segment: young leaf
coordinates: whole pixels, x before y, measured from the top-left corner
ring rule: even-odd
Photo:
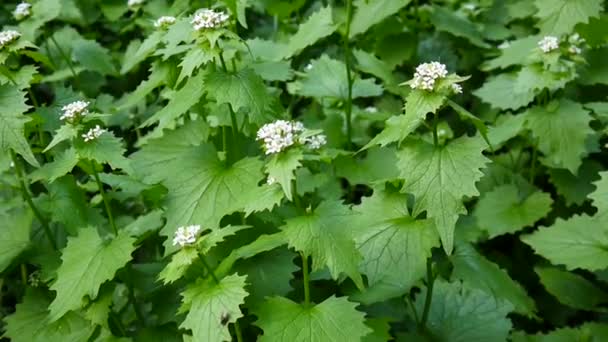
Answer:
[[[32,182],[41,180],[45,180],[50,183],[72,171],[73,168],[75,167],[79,160],[76,150],[73,148],[69,148],[57,155],[53,161],[45,164],[40,168],[30,174],[30,178]]]
[[[356,283],[359,288],[363,288],[362,278],[358,271],[358,267],[361,257],[355,246],[349,224],[354,219],[352,211],[338,202],[324,201],[316,208],[313,213],[288,219],[282,229],[289,245],[295,249],[302,252],[306,255],[312,256],[312,271],[319,270],[327,266],[333,278],[338,279],[341,273],[345,273]]]
[[[590,17],[598,17],[602,9],[602,0],[535,0],[535,4],[538,10],[535,16],[540,19],[537,25],[543,34],[551,34],[555,35],[570,34],[577,23],[587,23]]]
[[[482,48],[488,48],[491,46],[484,42],[481,32],[477,29],[476,25],[464,17],[456,15],[454,12],[444,7],[434,6],[431,16],[431,20],[438,31],[446,32],[455,36],[462,37],[466,39],[473,44]]]
[[[528,226],[532,225],[538,220],[548,214],[551,208],[552,200],[549,194],[539,191],[535,191],[525,195],[520,193],[519,189],[514,184],[507,184],[496,187],[490,192],[484,194],[478,202],[474,212],[480,228],[487,230],[490,238],[505,234],[514,233]]]
[[[333,22],[332,15],[332,7],[324,7],[310,16],[305,22],[300,25],[298,31],[289,39],[289,43],[285,47],[281,54],[283,58],[288,59],[302,51],[305,47],[312,45],[317,41],[325,37],[330,35],[335,31],[336,27]]]
[[[454,253],[449,257],[454,267],[452,277],[463,281],[468,285],[472,287],[483,291],[488,294],[497,298],[507,300],[514,306],[514,310],[518,313],[533,317],[536,310],[534,302],[528,295],[523,287],[512,279],[507,272],[494,263],[488,260],[474,249],[472,245],[465,243],[461,243],[456,246]]]
[[[273,155],[268,162],[265,167],[268,177],[274,178],[278,184],[280,184],[288,200],[292,201],[292,182],[295,178],[294,170],[301,166],[300,162],[303,158],[302,150],[297,149],[292,149],[285,152]]]
[[[555,186],[558,193],[564,198],[567,205],[581,205],[587,200],[589,195],[595,188],[592,182],[599,180],[599,173],[602,169],[602,166],[594,160],[586,159],[578,169],[578,174],[576,175],[565,169],[552,169],[548,170],[551,182]]]
[[[357,224],[362,227],[356,231],[355,239],[357,247],[363,258],[360,266],[361,272],[367,276],[369,288],[365,291],[374,293],[374,301],[379,301],[401,295],[425,275],[427,258],[431,256],[431,248],[440,246],[438,236],[431,219],[416,220],[410,216],[407,207],[407,195],[376,190],[371,198],[365,198],[360,205],[352,209],[361,214],[356,217]]]
[[[587,279],[573,273],[561,270],[554,267],[536,267],[535,270],[539,277],[541,282],[548,292],[554,296],[562,303],[571,307],[583,310],[593,310],[599,305],[608,302],[608,294],[603,291]]]
[[[196,283],[192,284],[182,293],[183,299],[183,304],[180,311],[188,311],[187,315],[180,327],[191,330],[194,341],[227,341],[231,340],[230,334],[228,328],[228,323],[234,323],[242,314],[239,306],[244,303],[244,299],[249,294],[245,291],[246,281],[246,276],[240,276],[236,274],[222,278],[218,285],[211,279],[198,279]],[[228,317],[225,323],[223,323],[224,317]]]
[[[102,46],[97,42],[93,40],[80,40],[73,45],[72,55],[73,59],[79,62],[87,70],[98,72],[103,75],[114,75],[118,73],[113,63],[109,50]]]
[[[146,38],[141,44],[136,52],[132,54],[125,54],[123,64],[120,71],[121,74],[125,74],[131,70],[135,66],[140,63],[148,57],[153,52],[163,36],[163,32],[159,31],[155,31],[150,34]]]
[[[57,272],[57,280],[50,288],[58,294],[49,307],[51,320],[56,321],[69,311],[80,308],[84,297],[88,296],[91,300],[95,298],[102,283],[113,278],[116,272],[131,260],[131,254],[134,250],[134,239],[128,236],[128,231],[120,231],[118,235],[109,242],[104,241],[98,234],[96,228],[80,228],[79,235],[68,239],[68,243],[62,254],[62,263]]]
[[[107,163],[114,169],[121,169],[127,172],[131,170],[130,161],[123,156],[125,150],[123,146],[123,142],[118,138],[114,136],[111,132],[105,132],[99,137],[91,141],[86,142],[81,139],[76,139],[74,142],[74,146],[80,158],[83,158],[96,161],[101,164]]]
[[[263,81],[260,76],[250,69],[243,69],[235,73],[230,73],[218,70],[209,73],[205,78],[207,90],[210,96],[216,100],[218,104],[227,103],[231,105],[234,111],[244,108],[248,109],[248,114],[250,121],[259,125],[269,121],[273,118],[269,114],[267,109],[270,104],[270,98]]]
[[[511,327],[511,322],[506,316],[512,309],[512,305],[506,301],[498,300],[492,296],[480,290],[467,288],[459,282],[449,283],[437,279],[434,284],[433,295],[428,316],[427,326],[432,327],[431,333],[436,340],[455,342],[486,341],[506,341]],[[423,289],[416,297],[415,306],[419,316],[422,313],[427,289]]]
[[[0,214],[0,220],[5,223],[5,227],[0,230],[0,272],[2,272],[10,265],[12,260],[28,247],[30,242],[30,234],[33,217],[32,211],[20,211],[18,212],[6,213]]]
[[[534,138],[538,140],[538,148],[546,156],[542,159],[549,167],[565,168],[574,174],[577,174],[578,169],[582,162],[582,160],[589,152],[586,145],[586,141],[593,132],[589,124],[592,118],[587,110],[583,108],[580,104],[566,99],[562,99],[557,106],[547,108],[539,107],[533,107],[526,112],[526,127],[531,130]]]
[[[301,305],[282,297],[269,297],[264,304],[256,310],[256,314],[259,318],[256,323],[265,333],[259,338],[260,342],[284,341],[301,342],[326,342],[359,341],[372,330],[364,324],[364,314],[355,309],[357,304],[349,301],[344,297],[339,298],[332,296],[319,304],[308,306]]]
[[[435,146],[423,141],[411,141],[405,144],[398,154],[398,167],[405,182],[402,191],[410,193],[417,197],[412,216],[417,217],[421,212],[426,211],[429,218],[433,218],[445,251],[450,254],[453,247],[455,224],[460,214],[466,214],[466,209],[462,202],[464,196],[475,196],[479,194],[474,183],[481,178],[483,174],[480,170],[490,161],[482,153],[486,143],[479,137],[462,137],[451,141],[447,146]]]
[[[70,124],[63,124],[60,128],[56,130],[52,140],[42,152],[46,152],[58,144],[64,141],[70,140],[76,137],[78,133],[77,128]]]
[[[379,0],[373,1],[359,0],[355,0],[354,5],[356,9],[351,22],[350,35],[350,39],[361,33],[366,32],[369,28],[385,19],[386,18],[398,12],[403,7],[404,7],[412,1],[410,0]]]
[[[27,111],[29,107],[25,102],[25,93],[12,84],[4,84],[0,86],[0,149],[5,151],[10,148],[20,155],[30,164],[34,166],[39,166],[38,162],[34,156],[24,135],[24,124],[31,119],[23,115]]]
[[[546,258],[554,264],[565,265],[568,270],[572,270],[581,268],[593,271],[603,269],[608,267],[608,250],[604,247],[608,245],[608,232],[604,223],[600,220],[584,215],[576,215],[565,221],[559,217],[552,226],[541,228],[532,234],[521,237],[522,241],[531,246],[536,253]]]

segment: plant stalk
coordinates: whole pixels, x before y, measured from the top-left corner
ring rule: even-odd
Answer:
[[[199,253],[199,258],[201,261],[203,265],[207,270],[209,274],[212,278],[216,284],[218,284],[220,283],[213,270],[208,263],[207,263],[205,258],[200,254]]]
[[[433,136],[434,146],[436,147],[439,145],[438,138],[437,128],[438,124],[438,117],[437,113],[434,113],[433,124]]]
[[[426,329],[426,324],[428,317],[429,312],[432,299],[432,295],[434,282],[435,279],[433,275],[432,268],[432,259],[428,257],[426,266],[427,270],[427,289],[424,307],[423,312],[421,319],[419,323],[419,331]]]
[[[243,340],[242,333],[239,325],[238,320],[234,322],[234,328],[237,341],[238,342],[242,342]]]
[[[59,250],[48,223],[44,218],[33,202],[32,198],[27,187],[26,183],[21,166],[15,155],[13,151],[11,151],[11,158],[13,162],[20,184],[21,193],[23,197],[26,201],[34,214],[43,227],[49,241],[54,250]]]
[[[530,184],[534,184],[535,175],[536,171],[537,157],[538,150],[537,145],[537,141],[535,141],[532,148],[533,148],[531,160],[531,164],[530,171],[529,180]]]
[[[352,94],[353,82],[351,69],[352,69],[350,38],[350,31],[352,15],[352,0],[346,0],[346,29],[343,43],[344,47],[345,60],[347,79],[347,96],[345,108],[346,124],[347,145],[347,149],[352,149]]]
[[[74,78],[76,79],[77,75],[74,69],[70,59],[60,46],[53,36],[52,35],[49,37],[56,47],[58,51],[61,56],[66,62]]]
[[[309,278],[308,256],[303,253],[301,253],[302,265],[303,278],[304,294],[304,298],[305,304],[307,307],[310,303],[310,299]]]
[[[238,156],[236,155],[239,150],[238,149],[238,125],[235,112],[230,103],[228,105],[230,113],[232,133],[232,139],[233,137],[232,146],[232,152],[231,154],[233,159],[229,159],[227,156],[227,160],[237,160]],[[224,72],[229,73],[222,53],[220,51],[219,57],[222,68]],[[233,63],[233,67],[236,68],[236,67]]]
[[[105,191],[102,183],[95,167],[95,162],[91,161],[90,165],[92,169],[93,175],[98,187],[103,200],[107,216],[114,233],[117,236],[118,232],[113,216],[110,205],[109,200]]]

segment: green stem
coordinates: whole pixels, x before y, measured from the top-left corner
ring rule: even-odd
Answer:
[[[427,271],[427,289],[424,307],[422,317],[419,323],[419,330],[421,331],[426,328],[426,324],[428,317],[429,312],[432,299],[432,295],[434,282],[435,279],[433,275],[432,268],[432,262],[431,258],[429,258],[426,265]]]
[[[434,113],[433,124],[433,136],[434,146],[436,147],[439,145],[438,140],[437,128],[438,124],[438,117],[437,113]]]
[[[111,226],[113,230],[114,234],[118,235],[118,232],[113,216],[108,198],[98,174],[93,161],[92,160],[90,164],[93,174],[94,178],[96,182],[102,197],[107,215]]]
[[[536,171],[537,155],[538,148],[537,147],[537,142],[535,141],[532,148],[533,148],[530,172],[529,179],[530,184],[534,184],[535,175]]]
[[[145,327],[146,325],[144,316],[137,304],[134,292],[134,290],[133,286],[130,282],[128,285],[128,292],[129,300],[131,303],[135,312],[137,318],[141,325]]]
[[[13,151],[11,151],[11,157],[19,180],[21,192],[23,197],[26,201],[34,214],[43,227],[49,241],[54,250],[58,250],[56,242],[51,231],[50,227],[48,223],[41,214],[33,202],[32,198],[26,185],[25,179],[22,171],[21,166],[15,155]]]
[[[293,194],[292,192],[293,199],[293,203],[296,208],[296,209],[301,210],[302,208],[299,196],[298,197],[297,186],[297,182],[294,178],[294,180],[292,180],[292,186]]]
[[[345,61],[347,77],[347,96],[345,109],[346,123],[347,147],[349,150],[352,146],[352,92],[353,82],[351,70],[352,68],[350,44],[350,31],[352,15],[352,0],[346,0],[346,29],[343,43],[344,47]]]
[[[199,258],[201,261],[203,265],[207,270],[209,274],[212,278],[216,284],[220,284],[219,280],[214,273],[213,269],[210,266],[206,261],[206,259],[200,254],[199,253]]]
[[[310,296],[309,281],[308,256],[303,253],[301,253],[302,265],[303,278],[304,294],[305,305],[308,306],[310,303]]]
[[[237,321],[234,322],[235,335],[236,335],[237,342],[241,342],[243,341],[242,334],[240,327],[237,319]]]
[[[232,145],[232,149],[233,153],[232,160],[237,160],[238,156],[236,155],[238,151],[238,134],[237,136],[238,130],[238,125],[235,112],[230,103],[228,105],[230,112],[231,121],[232,129],[232,139],[233,137]],[[228,73],[228,71],[222,52],[220,52],[219,57],[222,68],[224,72]],[[227,155],[227,160],[231,160]],[[233,66],[235,69],[236,67],[234,64]]]
[[[413,304],[410,297],[409,298],[409,294],[407,295],[406,296],[406,300],[414,317],[414,318],[416,325],[418,325],[420,324],[418,315],[416,309]]]
[[[23,286],[26,287],[27,285],[27,269],[26,265],[22,263],[20,266],[21,275]]]
[[[60,55],[66,62],[74,78],[76,79],[77,75],[74,69],[70,59],[60,46],[53,36],[50,36],[51,41],[54,43]]]

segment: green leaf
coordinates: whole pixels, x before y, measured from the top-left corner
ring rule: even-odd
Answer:
[[[251,122],[255,123],[260,125],[272,119],[267,109],[270,104],[270,96],[267,91],[263,81],[260,76],[250,69],[243,69],[235,73],[229,73],[219,70],[209,73],[205,78],[207,90],[210,96],[216,100],[218,104],[229,103],[236,112],[241,108],[248,109],[248,116]]]
[[[355,310],[357,303],[350,302],[344,297],[339,298],[332,296],[319,304],[307,306],[296,303],[286,298],[280,297],[271,297],[260,307],[255,311],[259,319],[255,324],[265,332],[259,339],[260,342],[282,341],[303,342],[330,342],[359,341],[372,330],[364,324],[364,313]]]
[[[72,52],[73,59],[79,62],[85,69],[98,72],[104,75],[114,75],[118,73],[112,60],[111,55],[109,50],[102,46],[97,42],[93,40],[81,40],[74,44]]]
[[[31,119],[23,115],[29,108],[25,101],[25,93],[12,84],[0,85],[0,150],[6,150],[11,149],[20,155],[30,164],[34,166],[39,166],[38,162],[34,156],[24,135],[24,124]]]
[[[490,161],[482,154],[485,144],[481,138],[475,137],[462,137],[452,141],[445,146],[434,146],[424,141],[413,141],[406,143],[398,154],[398,167],[405,182],[402,191],[413,194],[416,199],[412,216],[417,217],[421,212],[426,211],[429,218],[433,218],[445,251],[450,254],[453,248],[454,234],[454,227],[459,215],[467,212],[462,202],[464,196],[472,197],[479,194],[474,184],[484,175],[480,170]]]
[[[23,302],[17,305],[14,313],[4,318],[6,325],[6,329],[4,336],[14,342],[75,342],[86,341],[93,333],[96,327],[81,316],[74,312],[70,312],[57,321],[52,321],[48,315],[47,308],[50,302],[40,291],[28,289],[23,299]]]
[[[586,67],[581,70],[579,78],[576,80],[580,83],[586,85],[590,85],[599,84],[608,85],[608,67],[604,62],[603,58],[608,52],[608,47],[601,47],[603,48],[594,49],[586,53],[585,57],[587,61]]]
[[[275,206],[279,205],[284,197],[284,192],[280,186],[278,184],[270,186],[266,185],[259,186],[245,194],[247,197],[244,201],[245,204],[243,209],[246,217],[255,212],[261,212],[265,210],[272,210]]]
[[[591,217],[584,215],[576,215],[565,221],[559,217],[552,226],[541,228],[532,234],[521,237],[522,241],[531,246],[536,253],[546,258],[554,264],[565,265],[568,270],[572,270],[581,268],[593,271],[603,269],[608,267],[608,233],[606,230],[606,225]]]
[[[5,223],[4,228],[0,229],[0,272],[2,272],[10,265],[12,260],[28,247],[30,243],[30,233],[33,217],[32,211],[20,211],[18,212],[1,213],[0,220]]]
[[[363,257],[360,267],[362,273],[367,276],[368,286],[366,292],[377,293],[373,297],[375,302],[401,295],[408,290],[425,275],[427,258],[431,256],[431,248],[440,246],[438,237],[431,219],[416,220],[410,216],[407,207],[407,195],[376,190],[372,197],[364,199],[360,205],[352,209],[361,214],[355,217],[357,227],[361,226],[355,234],[355,240],[359,251]]]
[[[527,37],[514,40],[510,42],[508,47],[500,50],[501,54],[499,57],[489,60],[482,65],[483,70],[489,71],[499,68],[503,69],[512,66],[525,64],[532,51],[538,47],[538,43],[542,38],[538,36],[527,36]]]
[[[346,65],[342,62],[331,58],[324,53],[320,58],[311,62],[311,68],[304,74],[302,79],[294,83],[295,92],[302,96],[323,98],[324,97],[331,97],[339,99],[346,99],[348,96]],[[380,96],[382,93],[382,86],[375,84],[374,79],[363,79],[355,78],[353,83],[352,94],[352,98]]]
[[[295,176],[294,171],[301,166],[300,161],[304,158],[301,149],[292,149],[285,152],[273,155],[269,160],[265,167],[266,172],[268,173],[268,177],[274,178],[278,184],[280,184],[288,200],[292,201],[292,180],[295,180]]]
[[[338,279],[341,273],[345,273],[356,283],[359,288],[363,288],[363,283],[358,268],[361,257],[355,246],[349,225],[353,219],[353,212],[338,202],[324,201],[313,212],[304,216],[300,216],[286,220],[286,225],[281,228],[284,232],[289,246],[312,257],[312,271],[319,270],[327,266],[333,278]]]
[[[458,37],[463,37],[476,46],[483,48],[488,48],[491,46],[483,41],[483,37],[481,33],[477,28],[474,23],[463,17],[457,15],[453,12],[445,8],[437,6],[434,6],[431,16],[431,20],[433,24],[438,31],[443,31]]]
[[[571,307],[583,310],[593,310],[599,305],[608,302],[608,295],[588,280],[576,274],[558,269],[554,267],[536,267],[535,270],[539,277],[541,282],[548,292],[550,293],[562,303]]]
[[[575,175],[565,169],[549,169],[548,171],[551,181],[555,186],[558,193],[563,196],[567,205],[572,205],[574,204],[581,205],[587,200],[587,196],[594,190],[593,182],[599,179],[599,173],[602,169],[601,165],[595,161],[586,159],[578,170],[578,175]]]
[[[129,72],[132,68],[146,59],[149,55],[153,53],[161,39],[164,33],[160,31],[154,31],[146,37],[146,38],[141,44],[136,52],[131,54],[125,54],[123,63],[120,72],[122,74]]]
[[[498,300],[492,296],[480,290],[467,288],[459,282],[450,283],[437,279],[434,284],[433,295],[428,314],[427,326],[433,328],[428,330],[434,341],[466,342],[506,341],[511,327],[511,322],[506,316],[512,309],[512,305],[506,301]],[[416,296],[415,306],[419,316],[421,315],[425,301],[426,289]]]
[[[513,333],[511,337],[513,342],[560,342],[583,341],[587,340],[594,341],[602,341],[608,338],[608,325],[591,322],[589,322],[575,328],[569,328],[571,327],[557,329],[546,334],[541,333],[533,335],[527,335],[523,332],[519,331]]]
[[[146,120],[141,126],[145,127],[152,125],[157,122],[159,122],[158,128],[161,129],[165,128],[175,120],[188,111],[193,106],[199,102],[204,93],[205,89],[204,74],[199,72],[196,76],[189,78],[182,88],[173,93],[167,105]]]
[[[411,0],[378,0],[374,1],[360,0],[355,0],[354,5],[356,9],[351,21],[350,34],[350,38],[354,37],[358,34],[366,32],[369,28],[385,19],[386,18],[394,14],[411,2]]]
[[[528,104],[533,101],[536,93],[526,88],[516,88],[517,78],[517,74],[511,73],[504,73],[488,78],[481,88],[477,89],[473,93],[484,102],[488,103],[493,107],[499,109],[517,109]]]
[[[211,279],[204,280],[200,279],[194,284],[191,284],[182,294],[184,303],[180,310],[183,311],[188,310],[188,313],[180,328],[188,329],[192,331],[193,341],[227,341],[232,340],[228,328],[228,323],[234,323],[238,318],[243,316],[239,307],[243,302],[248,293],[244,290],[246,283],[246,276],[241,276],[234,274],[220,280],[219,284],[214,283]],[[226,316],[229,317],[225,324],[222,322]]]
[[[504,143],[518,135],[523,129],[526,117],[525,115],[517,115],[501,114],[497,119],[493,126],[488,126],[488,139],[494,149],[499,149]]]
[[[32,182],[43,180],[50,182],[52,182],[58,178],[63,176],[70,172],[75,167],[79,160],[75,148],[70,148],[57,155],[53,161],[45,164],[40,168],[30,174],[30,178]]]
[[[117,104],[118,110],[122,110],[130,108],[134,106],[141,101],[156,88],[165,83],[172,71],[169,64],[154,64],[147,79],[141,82],[134,91],[125,95]]]
[[[78,131],[76,127],[70,124],[63,124],[60,128],[56,130],[52,140],[43,151],[44,152],[48,151],[58,144],[64,141],[70,140],[74,138],[78,135]]]
[[[397,159],[395,150],[391,148],[370,148],[364,158],[358,159],[351,155],[341,156],[337,157],[334,161],[337,176],[346,178],[352,184],[377,184],[388,180],[398,179],[398,171],[396,167],[396,163]]]
[[[105,132],[99,137],[91,141],[85,142],[81,139],[76,139],[74,142],[74,146],[80,158],[84,158],[95,161],[101,164],[107,163],[114,169],[121,169],[128,172],[131,168],[130,161],[123,156],[125,149],[121,140],[113,135],[111,132]]]
[[[281,54],[283,58],[288,59],[299,53],[305,48],[313,44],[319,40],[330,35],[335,31],[336,27],[333,22],[332,15],[332,7],[324,7],[314,13],[303,23],[299,26],[298,31],[289,39],[289,43],[285,47]]]
[[[32,13],[30,17],[19,23],[19,32],[21,32],[24,38],[33,42],[36,38],[38,29],[48,22],[56,18],[60,14],[62,5],[60,0],[42,0],[35,2],[33,2],[30,11]]]
[[[195,45],[191,49],[187,51],[182,61],[179,65],[181,67],[181,71],[177,80],[177,84],[181,83],[184,78],[189,77],[202,65],[207,63],[217,57],[217,53],[201,48]]]
[[[490,238],[505,234],[509,234],[514,233],[528,226],[532,226],[535,222],[547,215],[551,209],[552,201],[550,194],[539,191],[534,191],[530,193],[521,193],[516,185],[512,184],[506,184],[497,187],[482,196],[475,207],[474,214],[476,217],[480,228],[487,230]]]
[[[454,254],[450,256],[453,267],[452,277],[463,281],[471,287],[484,291],[485,293],[498,299],[503,299],[508,301],[513,305],[516,312],[532,317],[536,310],[534,302],[528,295],[523,287],[512,279],[507,272],[494,263],[488,260],[474,249],[472,245],[465,243],[457,244]]]
[[[131,254],[134,250],[133,244],[135,240],[128,236],[128,231],[120,231],[118,235],[110,241],[104,241],[94,228],[84,228],[79,230],[79,235],[68,239],[67,245],[62,252],[62,263],[57,272],[57,281],[51,286],[51,290],[56,291],[57,295],[49,307],[51,320],[55,321],[71,310],[79,309],[82,305],[83,299],[86,295],[91,299],[95,298],[102,283],[113,278],[116,272],[131,260]]]
[[[577,23],[587,23],[590,17],[598,17],[602,9],[603,0],[535,0],[535,4],[538,10],[535,16],[540,19],[537,25],[542,34],[550,34],[557,35],[568,34],[572,32]]]
[[[586,145],[586,141],[593,132],[592,128],[589,125],[592,118],[587,110],[580,104],[566,99],[562,99],[559,104],[555,103],[551,104],[545,108],[536,106],[530,109],[525,113],[526,117],[526,127],[530,129],[534,138],[538,140],[538,147],[545,157],[540,160],[551,167],[560,168],[565,168],[574,174],[577,174],[578,169],[582,162],[582,160],[589,152]]]
[[[593,200],[593,204],[598,210],[597,217],[603,217],[608,211],[608,170],[600,173],[601,179],[593,184],[597,187],[594,192],[588,196]]]

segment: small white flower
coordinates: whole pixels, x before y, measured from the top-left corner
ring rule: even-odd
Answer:
[[[268,176],[266,182],[267,185],[271,185],[275,183],[276,183],[276,179],[274,177]]]
[[[13,12],[13,16],[14,16],[16,20],[21,20],[25,18],[30,16],[31,14],[30,7],[31,9],[31,4],[24,2],[22,2],[18,4]]]
[[[320,148],[326,144],[327,143],[326,136],[323,134],[319,134],[307,138],[307,139],[306,143],[309,148],[315,150]]]
[[[12,30],[6,30],[0,32],[0,48],[4,48],[3,47],[8,45],[18,39],[21,35],[18,31]]]
[[[144,0],[128,0],[127,5],[129,8],[133,8],[141,5],[146,1]]]
[[[33,272],[28,276],[28,281],[31,287],[36,287],[40,286],[41,281],[40,278],[40,272],[37,270]]]
[[[83,137],[85,142],[88,142],[96,139],[108,130],[103,129],[98,125],[94,126],[96,127],[89,129],[88,133],[82,134],[82,138]]]
[[[176,19],[175,17],[171,16],[160,16],[154,23],[154,27],[161,29],[165,29],[175,23]]]
[[[511,46],[511,42],[509,41],[505,41],[503,42],[499,45],[498,46],[499,49],[506,49],[510,47]]]
[[[570,46],[568,50],[571,54],[579,54],[583,51],[578,47],[573,45],[574,46]]]
[[[262,140],[264,143],[264,148],[267,155],[270,154],[278,153],[295,144],[298,140],[298,134],[304,130],[304,127],[302,123],[283,120],[278,120],[272,123],[266,124],[259,129],[257,133],[257,140]]]
[[[424,63],[417,66],[414,76],[413,80],[410,86],[414,89],[433,90],[436,80],[444,77],[448,74],[446,66],[444,64],[437,62],[432,62],[428,63]]]
[[[15,166],[15,164],[12,160],[9,165],[10,168],[14,168]]]
[[[310,71],[313,67],[314,66],[310,63],[308,63],[305,67],[306,72],[307,71]]]
[[[191,225],[184,227],[179,227],[176,232],[173,241],[173,245],[175,246],[179,245],[181,247],[194,244],[196,241],[197,235],[201,228],[201,225]]]
[[[475,11],[477,7],[476,6],[474,3],[467,3],[462,5],[463,9],[473,12],[471,11]]]
[[[377,113],[378,111],[379,110],[375,107],[371,106],[365,108],[365,111],[369,113]]]
[[[451,85],[451,87],[452,91],[456,94],[461,94],[462,92],[462,86],[458,84],[455,83]]]
[[[542,40],[538,42],[538,45],[541,50],[545,53],[547,53],[554,50],[559,48],[559,41],[557,37],[553,36],[545,36]]]
[[[585,43],[586,40],[583,37],[582,39],[578,33],[574,33],[568,37],[568,42],[571,44],[579,45]]]
[[[89,102],[79,100],[71,103],[62,107],[63,113],[59,120],[64,120],[71,121],[77,118],[85,116],[89,113],[87,108],[89,104]]]
[[[200,31],[204,29],[212,29],[217,28],[223,25],[229,18],[227,14],[221,11],[217,12],[213,10],[204,8],[198,11],[194,16],[191,22],[195,30]]]
[[[440,136],[445,136],[447,133],[445,129],[440,129],[438,130],[437,131],[437,135]]]

